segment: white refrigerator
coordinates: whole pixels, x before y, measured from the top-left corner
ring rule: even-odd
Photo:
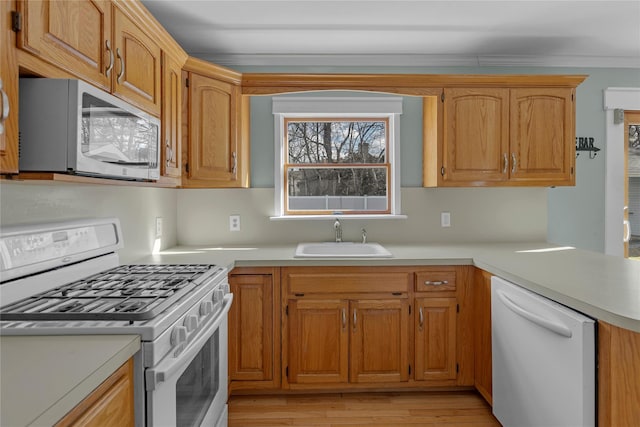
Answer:
[[[493,394],[493,413],[504,427],[554,427],[595,426],[595,320],[564,306],[497,277],[493,277],[491,289]]]

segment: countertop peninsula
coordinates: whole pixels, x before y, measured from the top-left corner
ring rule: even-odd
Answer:
[[[136,335],[85,335],[63,336],[58,335],[46,336],[27,335],[23,336],[0,336],[0,425],[13,427],[24,426],[51,426],[62,418],[140,349],[140,338]]]
[[[579,249],[554,245],[546,242],[522,242],[517,243],[455,244],[383,244],[394,256],[390,258],[298,258],[294,256],[297,244],[242,246],[177,246],[140,259],[138,263],[212,263],[230,268],[245,266],[358,266],[439,265],[473,265],[599,320],[640,333],[640,262]]]

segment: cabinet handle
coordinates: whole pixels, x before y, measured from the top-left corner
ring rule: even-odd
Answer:
[[[120,72],[117,77],[117,83],[120,84],[125,72],[125,62],[122,56],[121,55],[120,50],[118,47],[116,50],[116,55],[119,60],[120,60],[121,68]]]
[[[106,40],[105,45],[106,43],[106,49],[109,54],[109,63],[106,68],[105,71],[105,76],[110,77],[111,72],[113,68],[114,62],[114,57],[112,49],[111,50],[110,40]]]
[[[419,327],[422,328],[424,323],[424,320],[423,307],[420,307],[419,310]]]
[[[448,284],[448,282],[447,280],[444,280],[440,281],[425,281],[424,284],[428,286],[439,286]]]
[[[0,77],[0,92],[2,99],[2,104],[1,102],[2,108],[0,118],[0,134],[4,134],[4,122],[8,117],[10,108],[9,99],[6,93],[4,92],[2,79]]]
[[[168,140],[166,140],[166,165],[169,166],[172,161],[173,163],[174,159],[174,153],[170,145]]]
[[[353,312],[353,328],[354,332],[356,331],[357,327],[357,316],[356,309],[354,309]]]
[[[505,174],[507,173],[508,167],[508,157],[507,153],[503,153],[503,169],[502,173]]]
[[[343,329],[346,329],[346,320],[347,322],[346,315],[346,310],[347,309],[343,308],[342,313],[342,325]]]
[[[235,174],[237,170],[237,155],[235,151],[233,152],[232,153],[232,173]]]
[[[511,153],[512,163],[512,167],[511,172],[512,174],[516,172],[516,163],[517,165],[516,157],[515,153]]]

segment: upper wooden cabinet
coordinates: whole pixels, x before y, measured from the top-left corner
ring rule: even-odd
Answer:
[[[17,43],[18,47],[45,61],[93,83],[106,91],[110,91],[114,69],[115,53],[113,49],[112,30],[112,5],[110,0],[44,1],[20,0],[16,3],[22,20],[22,30],[18,32]]]
[[[62,69],[122,98],[156,116],[160,116],[161,104],[161,47],[153,40],[158,38],[143,29],[138,16],[132,17],[123,8],[134,7],[125,3],[113,3],[109,1],[92,0],[60,1],[45,0],[41,1],[21,0],[17,3],[22,23],[17,39],[17,46],[49,64]],[[29,66],[31,72],[47,76],[51,74],[45,65],[34,63]]]
[[[183,130],[183,156],[184,172],[182,181],[183,187],[249,187],[248,164],[249,160],[248,133],[249,100],[241,96],[240,83],[240,74],[190,57],[183,70],[184,89],[183,114],[183,122],[188,124]]]
[[[162,102],[161,171],[161,176],[171,178],[176,180],[178,185],[181,178],[181,118],[182,96],[181,71],[181,63],[168,54],[163,51],[162,58]]]
[[[443,89],[442,128],[442,137],[431,130],[438,127],[439,107],[433,98],[425,98],[424,107],[425,129],[424,137],[425,149],[424,186],[478,186],[523,185],[540,186],[575,185],[575,87],[481,88],[447,88]]]
[[[11,2],[5,1],[0,1],[0,15],[2,20],[0,39],[0,173],[13,174],[18,172],[18,68],[13,47],[15,40],[15,34],[11,29]]]
[[[117,7],[113,8],[113,48],[115,56],[114,74],[112,82],[112,90],[115,95],[124,98],[157,116],[160,115],[161,105],[161,49],[153,40],[152,35],[147,33],[138,26],[137,22],[133,20]]]

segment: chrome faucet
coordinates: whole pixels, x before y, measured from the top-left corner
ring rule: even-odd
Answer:
[[[339,218],[336,218],[335,223],[334,221],[335,238],[335,242],[338,243],[342,242],[342,227]]]
[[[362,228],[362,243],[365,244],[367,243],[367,233],[365,228]]]

